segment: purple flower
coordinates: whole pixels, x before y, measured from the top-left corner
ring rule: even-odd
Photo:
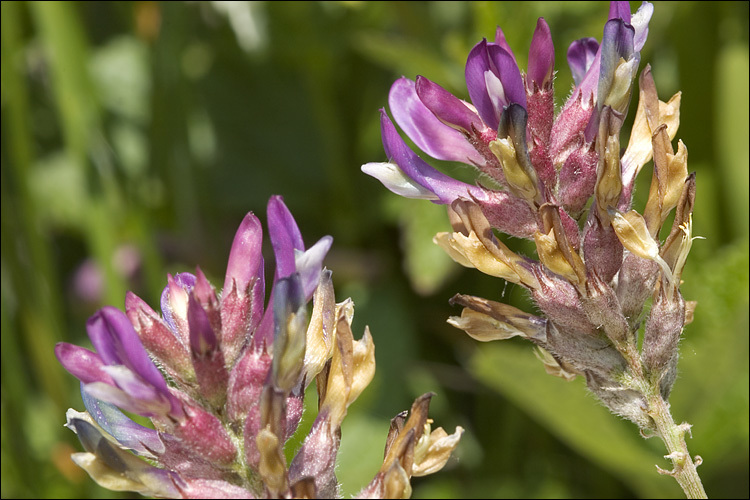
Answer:
[[[326,236],[307,249],[294,219],[280,196],[273,196],[268,203],[269,234],[276,260],[270,299],[265,308],[265,282],[262,253],[262,229],[259,219],[250,212],[241,222],[230,251],[223,290],[218,294],[202,272],[170,274],[161,297],[161,316],[131,292],[126,296],[126,314],[112,306],[101,309],[87,323],[87,332],[97,352],[63,342],[56,346],[56,356],[68,371],[81,380],[81,393],[87,412],[69,410],[67,426],[77,434],[86,452],[74,454],[72,459],[105,488],[136,491],[149,496],[193,498],[330,497],[339,491],[334,471],[340,439],[340,426],[347,409],[374,375],[374,346],[368,330],[360,341],[353,341],[350,325],[354,310],[350,300],[336,305],[330,271],[322,267],[333,238]],[[373,483],[384,491],[405,477],[441,468],[461,435],[460,427],[451,437],[442,430],[422,427],[408,437],[412,450],[401,457],[407,475],[389,478],[377,476]],[[321,412],[312,431],[289,467],[285,462],[282,448],[301,420],[305,388],[315,379],[319,385]],[[120,409],[151,418],[153,429],[132,421]],[[435,442],[435,449],[414,457],[416,442]],[[312,313],[308,319],[308,306],[312,299]]]
[[[568,378],[584,374],[589,387],[611,410],[650,430],[643,387],[623,381],[623,372],[641,379],[654,373],[666,395],[674,379],[676,349],[686,305],[679,295],[677,278],[689,250],[694,179],[687,174],[684,145],[675,152],[670,143],[677,129],[679,95],[666,103],[660,102],[648,67],[641,73],[639,107],[628,147],[621,158],[620,133],[627,114],[653,7],[647,1],[631,16],[629,2],[612,2],[600,43],[590,37],[573,42],[567,52],[575,85],[569,98],[555,114],[553,87],[554,51],[551,33],[544,19],[539,18],[530,45],[528,70],[522,73],[500,27],[493,43],[482,40],[469,53],[465,73],[470,104],[420,75],[414,83],[403,76],[392,85],[388,101],[395,121],[420,149],[433,158],[461,162],[475,167],[485,179],[475,185],[454,180],[433,168],[406,145],[382,109],[381,128],[387,163],[366,163],[361,169],[381,181],[388,189],[403,196],[449,205],[453,231],[436,235],[434,239],[457,263],[524,286],[544,316],[533,316],[506,305],[459,294],[451,302],[465,306],[461,318],[450,318],[450,323],[482,341],[524,336],[543,349],[547,371]],[[644,215],[631,210],[633,183],[638,172],[653,156],[656,172]],[[515,254],[496,237],[494,230],[534,241],[538,260]],[[647,297],[654,296],[642,358],[649,373],[643,374],[635,338]],[[673,208],[676,216],[669,241],[659,244],[659,231]]]

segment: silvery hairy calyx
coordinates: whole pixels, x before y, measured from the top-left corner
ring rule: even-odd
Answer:
[[[85,412],[68,410],[67,426],[77,434],[85,451],[71,456],[98,484],[113,490],[135,491],[150,496],[177,498],[332,498],[341,496],[335,468],[341,437],[341,424],[349,406],[369,384],[375,372],[374,344],[367,327],[360,340],[354,340],[351,328],[354,305],[350,299],[336,304],[330,271],[321,264],[333,241],[328,235],[306,250],[297,224],[279,196],[268,201],[268,224],[276,265],[269,302],[266,307],[261,223],[255,215],[247,213],[236,234],[229,256],[223,290],[219,294],[200,271],[170,275],[161,297],[161,316],[133,293],[126,294],[125,313],[114,307],[105,307],[88,319],[87,332],[96,352],[72,344],[58,343],[55,354],[66,369],[80,380]],[[428,411],[431,393],[418,397],[410,409],[393,417],[385,442],[385,460],[358,498],[405,498],[411,495],[410,477],[428,475],[441,469],[457,445],[463,428],[449,436],[442,428],[432,429]],[[284,444],[292,437],[302,417],[305,389],[315,379],[318,396],[318,415],[291,463],[286,464]],[[150,418],[153,428],[138,424],[120,410]]]
[[[695,176],[687,171],[687,151],[682,141],[672,147],[679,123],[680,93],[660,102],[649,65],[640,71],[638,104],[628,144],[620,144],[620,135],[628,110],[654,6],[645,1],[632,16],[628,2],[612,2],[600,43],[592,37],[573,41],[566,54],[575,86],[557,113],[553,97],[554,51],[550,30],[543,17],[538,20],[530,45],[527,70],[523,73],[499,26],[493,43],[484,39],[471,49],[464,69],[469,103],[424,77],[398,79],[389,91],[389,109],[402,131],[429,157],[472,165],[480,174],[475,185],[457,181],[431,167],[406,145],[386,113],[381,109],[381,131],[387,162],[366,164],[361,168],[398,195],[446,205],[453,231],[437,234],[434,239],[457,263],[525,287],[541,313],[537,316],[485,298],[456,294],[450,302],[464,307],[460,316],[447,321],[481,342],[521,336],[534,343],[548,373],[568,379],[583,376],[591,392],[614,413],[635,423],[645,437],[658,436],[665,442],[673,469],[658,471],[675,477],[688,496],[706,496],[695,468],[702,459],[690,457],[684,440],[691,426],[674,424],[667,400],[676,378],[679,340],[684,326],[691,321],[696,303],[684,300],[679,290],[681,275],[693,240],[691,219],[695,194]],[[650,193],[645,207],[631,207],[636,175],[653,159]],[[538,260],[516,254],[503,243],[497,233],[534,241]],[[674,219],[667,237],[660,241],[661,228],[672,212]]]

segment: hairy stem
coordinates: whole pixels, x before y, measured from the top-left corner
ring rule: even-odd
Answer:
[[[665,471],[657,466],[658,471],[663,474],[671,475],[675,478],[685,493],[687,498],[707,498],[706,494],[696,468],[702,461],[700,457],[696,456],[695,463],[690,455],[685,440],[685,434],[690,432],[690,425],[686,423],[676,425],[670,412],[668,403],[662,397],[657,389],[648,396],[649,413],[656,425],[658,433],[664,442],[669,453],[666,457],[671,459],[673,464],[673,471]]]
[[[673,476],[686,494],[686,498],[708,498],[696,469],[702,462],[701,456],[696,456],[695,462],[690,455],[685,440],[685,434],[690,432],[691,427],[688,423],[675,424],[671,414],[668,402],[664,400],[659,389],[659,381],[645,375],[635,343],[631,342],[624,342],[616,346],[628,363],[631,373],[635,375],[635,384],[646,397],[648,405],[648,414],[653,419],[659,436],[665,444],[669,454],[664,456],[672,461],[674,470],[668,471],[656,466],[659,473]]]

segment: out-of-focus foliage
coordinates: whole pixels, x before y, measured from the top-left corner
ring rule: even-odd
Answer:
[[[332,270],[339,301],[350,295],[356,303],[355,332],[369,323],[376,346],[377,378],[354,406],[344,424],[339,473],[346,494],[358,491],[381,460],[389,418],[425,391],[436,391],[430,414],[440,426],[467,428],[455,459],[442,473],[414,482],[414,497],[565,497],[576,498],[680,496],[674,480],[657,475],[654,463],[666,468],[661,442],[641,439],[634,426],[609,415],[586,394],[582,384],[548,377],[528,346],[511,341],[480,345],[444,322],[455,311],[446,302],[457,291],[529,307],[520,289],[452,263],[431,244],[431,234],[448,226],[443,207],[398,198],[358,169],[365,162],[383,160],[378,115],[394,78],[421,74],[464,97],[463,66],[470,47],[501,25],[523,68],[536,17],[545,16],[555,40],[558,103],[572,84],[564,57],[570,41],[600,34],[608,9],[606,2],[304,2],[146,2],[2,3],[2,497],[128,497],[101,489],[70,461],[69,454],[80,449],[74,434],[63,428],[65,408],[82,408],[77,382],[56,363],[52,348],[58,340],[86,344],[84,325],[88,315],[106,303],[121,307],[128,288],[156,306],[168,272],[192,271],[197,264],[211,278],[220,277],[235,228],[247,210],[263,214],[268,196],[281,193],[310,243],[329,233],[336,240],[326,264]],[[679,379],[671,396],[674,417],[694,424],[690,449],[705,459],[699,470],[709,496],[748,498],[748,8],[746,2],[657,2],[642,60],[651,64],[661,99],[683,91],[680,136],[689,149],[689,170],[698,172],[694,233],[708,239],[695,242],[683,277],[685,298],[699,301],[694,322],[685,329]],[[644,172],[638,196],[646,197],[649,172]],[[521,242],[510,241],[515,250],[529,251]]]

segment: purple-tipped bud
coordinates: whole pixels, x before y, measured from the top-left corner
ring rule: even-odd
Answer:
[[[262,261],[262,229],[260,221],[253,213],[248,213],[244,218],[237,231],[230,251],[224,286],[224,294],[236,289],[239,296],[243,296],[249,293],[249,288],[257,279],[259,274],[263,274]]]
[[[575,217],[581,214],[587,203],[593,194],[597,179],[596,170],[598,162],[598,155],[593,147],[574,149],[566,159],[559,173],[558,199],[565,209]]]
[[[161,308],[164,321],[167,325],[184,344],[189,345],[189,331],[187,323],[187,300],[188,294],[195,284],[196,278],[190,273],[178,273],[174,277],[168,273],[168,283],[161,295]]]
[[[586,292],[582,299],[584,310],[592,324],[597,325],[615,345],[623,345],[628,341],[634,341],[634,336],[631,336],[629,326],[623,314],[617,297],[613,289],[599,277],[597,273],[593,273],[587,276],[586,285]]]
[[[310,432],[290,465],[289,476],[290,482],[294,482],[306,476],[314,478],[316,488],[319,498],[334,498],[338,495],[337,486],[337,480],[335,474],[336,456],[338,452],[340,441],[340,433],[333,429],[324,413],[320,413],[316,419]]]
[[[628,1],[610,1],[609,20],[616,19],[621,19],[625,22],[629,24],[631,21],[631,17],[630,6]]]
[[[664,289],[662,289],[653,304],[645,327],[642,351],[643,362],[646,369],[657,382],[669,367],[671,361],[677,354],[677,347],[685,321],[685,303],[680,293],[676,291],[672,297],[667,297]]]
[[[533,89],[535,83],[541,89],[545,87],[551,83],[554,70],[554,47],[549,27],[544,19],[540,17],[537,24],[530,46],[527,72],[526,77],[526,84],[529,89]]]
[[[134,326],[144,346],[158,361],[168,374],[175,379],[183,383],[193,381],[194,373],[188,349],[176,335],[146,303],[132,292],[128,292],[125,299],[126,313],[131,322]]]
[[[207,313],[196,299],[195,294],[191,293],[188,300],[188,320],[190,332],[190,344],[193,364],[201,395],[215,407],[221,407],[225,401],[228,378],[224,357],[216,334],[213,329]]]
[[[216,464],[227,465],[233,462],[237,454],[237,450],[227,432],[222,425],[221,421],[214,415],[197,406],[184,405],[186,417],[174,428],[174,435],[183,441],[195,454]]]
[[[211,325],[207,314],[195,297],[194,293],[191,293],[188,298],[188,307],[187,316],[189,328],[190,342],[191,351],[194,357],[205,357],[211,354],[218,346],[217,337]]]
[[[623,254],[623,247],[610,223],[604,227],[592,213],[596,210],[592,204],[592,212],[587,221],[583,237],[583,249],[587,273],[596,272],[603,281],[609,283],[622,266]]]
[[[513,61],[517,63],[515,55],[507,41],[503,31],[500,26],[496,27],[495,43],[508,53],[513,59]]]
[[[214,332],[218,335],[222,333],[221,316],[221,308],[219,299],[214,288],[205,276],[200,267],[196,267],[196,282],[192,292],[199,305],[204,309],[208,317],[209,322]]]
[[[265,284],[263,260],[261,253],[262,243],[262,230],[260,222],[254,214],[248,212],[236,233],[230,254],[221,302],[220,319],[222,335],[222,348],[225,360],[229,364],[234,363],[242,348],[248,343],[250,335],[255,331],[263,316],[265,295]]]
[[[520,71],[513,57],[507,51],[496,44],[489,43],[484,39],[471,50],[467,60],[465,72],[467,87],[471,100],[483,121],[492,129],[496,130],[504,107],[512,103],[517,103],[526,109],[526,93]]]

